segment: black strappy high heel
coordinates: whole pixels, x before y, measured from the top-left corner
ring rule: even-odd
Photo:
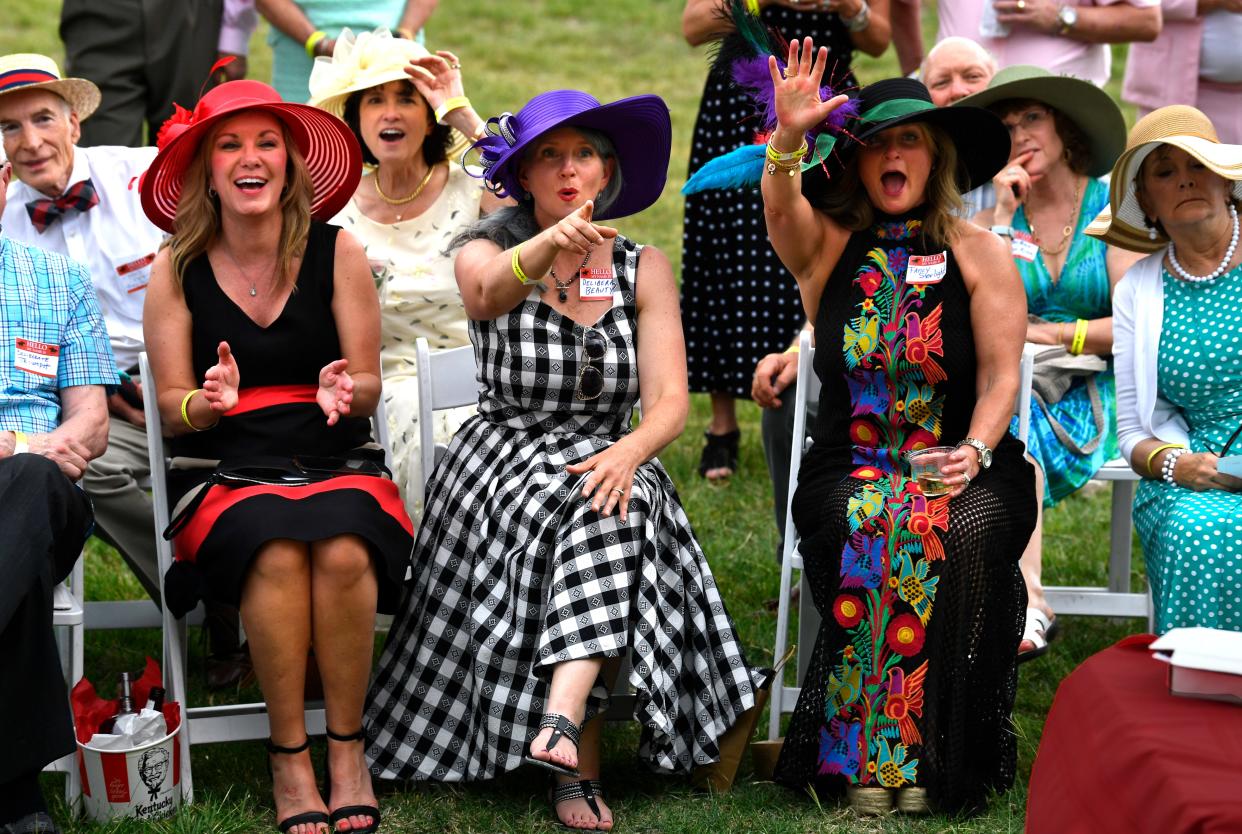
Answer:
[[[348,829],[347,834],[372,834],[378,830],[381,820],[381,814],[377,805],[348,805],[331,812],[328,818],[335,831],[338,823],[352,816],[364,816],[372,818],[372,822],[364,827]],[[362,728],[352,734],[337,734],[329,728],[324,728],[329,741],[346,742],[365,741],[365,734]],[[325,748],[324,761],[325,785],[324,796],[325,802],[330,802],[331,788],[331,779],[328,753]]]
[[[290,816],[277,822],[277,830],[285,834],[293,827],[304,824],[332,826],[332,821],[327,813],[319,811],[309,811]],[[276,745],[269,737],[265,743],[268,753],[274,755],[295,755],[307,750],[310,745],[309,736],[302,744],[295,747],[285,747]],[[274,778],[274,773],[269,759],[268,765],[269,777]]]

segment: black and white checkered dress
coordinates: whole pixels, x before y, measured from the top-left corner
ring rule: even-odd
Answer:
[[[652,767],[680,773],[718,758],[718,738],[754,701],[755,679],[671,480],[657,459],[642,465],[636,473],[626,522],[597,514],[580,495],[581,479],[564,468],[597,453],[625,434],[639,396],[634,283],[641,247],[618,237],[612,255],[618,286],[611,309],[592,326],[606,337],[604,393],[589,403],[574,399],[586,329],[542,303],[536,291],[514,311],[493,321],[470,323],[480,374],[480,413],[463,424],[429,481],[425,513],[414,550],[414,570],[382,657],[366,706],[367,753],[377,777],[446,781],[488,779],[517,767],[538,729],[554,663],[629,653],[642,733],[639,753]],[[597,684],[588,700],[587,717],[606,708],[608,692]]]

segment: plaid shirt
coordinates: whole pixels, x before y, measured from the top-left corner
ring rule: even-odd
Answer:
[[[60,388],[85,385],[115,386],[119,380],[107,333],[86,269],[61,256],[0,236],[0,430],[18,430],[35,433],[49,433],[60,423]],[[32,373],[19,367],[18,340],[60,347],[55,378]]]

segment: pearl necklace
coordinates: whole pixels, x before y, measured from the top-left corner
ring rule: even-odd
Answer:
[[[1239,233],[1240,225],[1236,207],[1231,203],[1229,208],[1232,219],[1233,227],[1231,240],[1218,267],[1208,275],[1202,276],[1190,275],[1177,260],[1174,243],[1170,242],[1167,250],[1170,263],[1177,275],[1186,281],[1193,283],[1204,283],[1212,281],[1225,272],[1231,262],[1239,241]]]

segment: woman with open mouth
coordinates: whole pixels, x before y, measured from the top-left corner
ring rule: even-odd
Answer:
[[[311,77],[312,104],[344,119],[358,139],[367,168],[354,196],[331,222],[350,231],[365,248],[377,282],[381,304],[381,363],[394,478],[401,489],[411,518],[419,518],[423,501],[415,343],[422,336],[434,351],[469,345],[467,321],[447,251],[449,242],[484,212],[502,203],[458,164],[467,142],[483,133],[483,123],[464,95],[459,59],[450,52],[432,54],[415,41],[394,37],[383,29],[355,34],[346,29],[337,40],[333,56],[317,58]],[[474,407],[437,412],[435,437],[445,444]]]
[[[1009,142],[999,118],[977,107],[936,108],[921,82],[895,78],[866,86],[848,105],[852,114],[835,133],[829,116],[847,103],[844,95],[821,100],[827,53],[807,40],[770,59],[776,125],[768,144],[762,187],[769,238],[795,279],[818,340],[813,366],[822,382],[818,421],[792,504],[808,586],[824,619],[775,773],[778,782],[822,796],[843,790],[860,813],[979,811],[990,791],[1008,789],[1015,775],[1015,740],[1009,718],[1016,689],[1016,651],[1022,630],[1024,595],[1018,560],[1035,520],[1034,476],[1018,441],[1006,433],[1018,389],[1026,309],[1020,280],[1000,238],[955,216],[961,193],[989,180],[1008,158]],[[944,447],[930,471],[917,480],[904,474],[903,456],[928,447]]]

